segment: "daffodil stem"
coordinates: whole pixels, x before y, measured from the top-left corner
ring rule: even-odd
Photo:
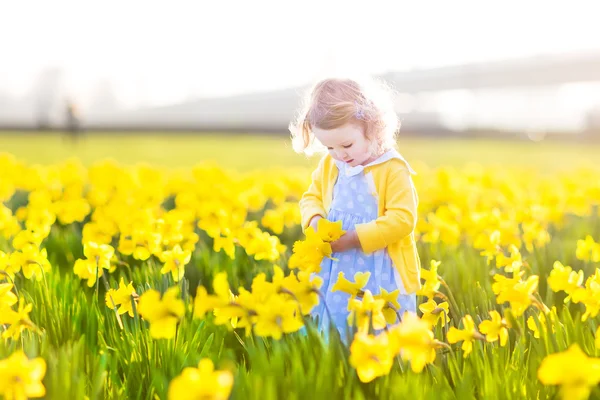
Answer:
[[[442,309],[444,320],[443,320],[445,336],[447,339],[448,331],[448,317],[446,311],[443,309]]]
[[[452,310],[455,316],[457,317],[459,316],[458,311],[458,305],[452,293],[452,291],[449,286],[442,277],[438,276],[438,280],[439,279],[441,284],[445,287],[448,293],[447,297],[450,301],[451,306],[453,310]]]
[[[537,298],[535,295],[531,295],[530,297],[534,305],[541,311],[545,313],[548,313],[550,310],[543,302],[541,299],[542,298],[538,295],[540,294],[536,292]]]
[[[96,299],[99,303],[99,266],[97,262],[96,263]]]
[[[329,323],[327,329],[331,329],[330,328],[333,324],[333,319],[332,319],[330,311],[325,300],[325,298],[323,294],[318,290],[317,289],[313,289],[314,292],[316,292],[323,302],[324,307],[328,317],[328,321]],[[344,350],[342,344],[342,339],[337,327],[333,326],[338,338],[338,342],[340,346],[340,350],[343,354]]]
[[[325,299],[324,295],[318,290],[317,289],[313,289],[318,295],[321,299],[322,301],[328,317],[330,325],[332,323],[332,319],[331,314],[327,305]]]

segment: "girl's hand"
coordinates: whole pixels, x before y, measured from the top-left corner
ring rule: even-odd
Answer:
[[[323,218],[323,217],[319,215],[314,215],[316,216],[312,217],[311,221],[309,222],[309,226],[313,228],[315,231],[316,233],[317,229],[317,224],[319,220]]]
[[[361,248],[360,243],[358,237],[355,230],[347,232],[341,237],[337,240],[331,243],[332,252],[343,252],[355,248]]]

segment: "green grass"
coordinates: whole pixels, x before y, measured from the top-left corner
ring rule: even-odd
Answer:
[[[294,152],[288,135],[284,133],[279,135],[178,133],[87,133],[77,142],[71,142],[67,136],[58,133],[0,132],[0,152],[8,152],[29,163],[52,164],[70,157],[77,157],[86,165],[105,158],[111,158],[123,164],[131,164],[142,162],[169,167],[190,167],[202,161],[214,161],[225,167],[242,170],[276,167],[308,167],[315,164],[317,157],[309,159]],[[423,138],[416,136],[400,137],[399,150],[412,163],[424,163],[432,167],[444,165],[460,166],[470,162],[492,165],[526,166],[552,170],[570,168],[576,165],[588,163],[600,164],[600,143],[585,143],[550,141],[537,142],[493,139]]]

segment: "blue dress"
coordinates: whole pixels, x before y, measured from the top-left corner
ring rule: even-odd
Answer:
[[[407,311],[416,312],[416,294],[406,294],[401,278],[388,254],[386,249],[379,250],[370,254],[365,254],[359,249],[351,249],[347,251],[334,253],[331,256],[339,260],[337,262],[325,257],[321,265],[321,271],[317,274],[324,280],[321,289],[334,324],[340,333],[341,337],[345,342],[346,338],[347,319],[349,315],[348,306],[350,295],[341,291],[331,292],[333,287],[337,281],[339,272],[343,272],[347,280],[354,281],[354,274],[358,272],[370,272],[370,277],[368,283],[362,290],[369,290],[373,295],[380,294],[380,287],[389,292],[399,289],[398,301],[400,305],[400,315]],[[343,162],[335,161],[339,171],[337,180],[334,186],[332,203],[327,217],[328,221],[342,221],[342,228],[347,231],[353,230],[355,225],[372,221],[378,217],[378,199],[371,194],[374,190],[374,185],[370,176],[365,175],[363,166],[351,167]],[[327,334],[329,325],[329,318],[322,299],[318,306],[314,308],[311,314],[314,318],[318,318],[318,327]],[[393,158],[403,158],[394,150],[390,150],[368,165],[378,164]]]

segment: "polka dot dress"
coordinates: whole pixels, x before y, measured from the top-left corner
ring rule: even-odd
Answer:
[[[380,250],[370,254],[365,254],[359,249],[352,249],[347,251],[331,254],[338,262],[325,257],[321,265],[321,271],[318,275],[323,279],[322,293],[334,324],[345,340],[347,323],[349,312],[347,308],[350,295],[339,291],[331,291],[337,281],[339,272],[343,272],[347,280],[354,281],[354,274],[358,272],[371,272],[369,282],[363,290],[370,290],[373,295],[379,294],[382,288],[389,292],[399,289],[398,301],[401,306],[400,313],[407,311],[416,312],[416,294],[402,294],[404,291],[401,279],[385,249]],[[336,161],[339,171],[337,182],[334,187],[332,204],[327,219],[331,221],[342,221],[343,230],[349,231],[354,229],[355,225],[372,221],[378,217],[378,200],[374,193],[373,185],[369,185],[369,178],[363,173],[364,166],[350,167],[345,163]],[[322,300],[319,305],[313,309],[312,316],[318,319],[320,328],[328,332],[329,319]],[[392,150],[383,155],[369,165],[380,163],[393,158],[396,152]]]

